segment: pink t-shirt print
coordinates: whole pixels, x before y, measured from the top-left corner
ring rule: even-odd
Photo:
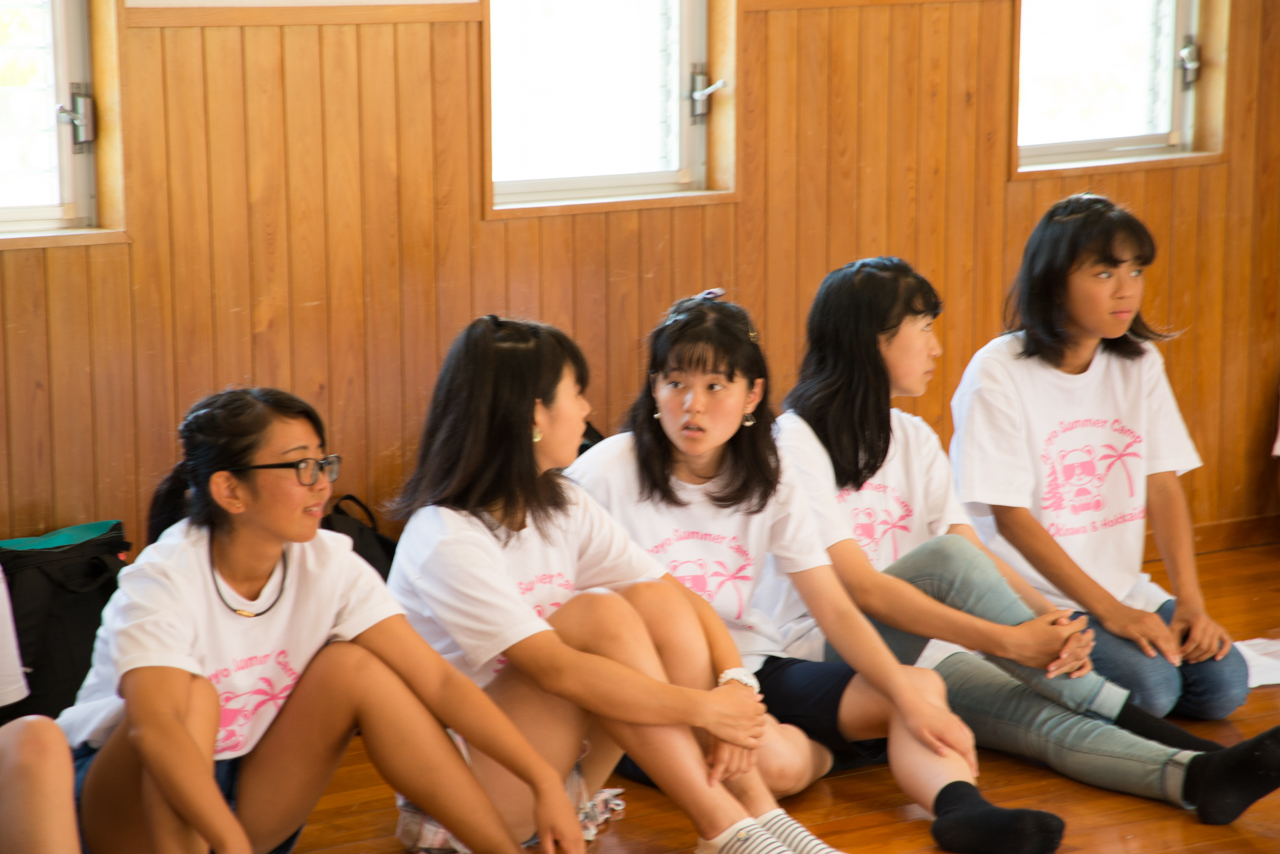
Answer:
[[[1045,486],[1040,508],[1046,512],[1046,528],[1053,537],[1074,536],[1145,519],[1144,501],[1136,488],[1134,469],[1142,471],[1142,436],[1117,419],[1083,419],[1061,423],[1045,438],[1040,456],[1045,472]]]
[[[300,676],[290,665],[287,650],[279,650],[272,653],[233,660],[230,668],[220,668],[207,677],[217,688],[225,680],[237,683],[232,689],[219,691],[220,716],[214,753],[229,753],[241,750],[249,741],[248,731],[251,723],[261,711],[269,706],[272,719],[290,695]],[[232,674],[265,669],[269,675],[259,675],[251,687],[242,691],[236,689],[244,686],[243,678],[231,679]]]
[[[716,599],[727,586],[734,595],[734,620],[742,620],[755,577],[751,571],[754,563],[753,558],[738,542],[736,537],[676,529],[671,536],[647,550],[659,558],[672,550],[678,550],[680,543],[691,541],[710,544],[726,551],[725,560],[699,557],[688,559],[672,558],[667,561],[668,572],[687,587],[714,605]]]
[[[887,541],[891,550],[890,563],[900,558],[896,532],[910,533],[910,528],[906,523],[915,515],[911,504],[901,497],[896,489],[889,485],[875,481],[867,481],[859,491],[846,486],[837,496],[837,504],[848,506],[854,539],[875,566],[883,544]]]

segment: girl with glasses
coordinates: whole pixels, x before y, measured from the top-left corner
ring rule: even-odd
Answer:
[[[773,439],[766,361],[747,313],[737,305],[715,301],[721,292],[709,291],[699,298],[678,302],[649,338],[649,376],[628,414],[627,430],[587,450],[566,472],[618,519],[638,545],[655,557],[712,609],[735,642],[715,649],[713,673],[744,667],[758,683],[770,713],[757,762],[766,784],[779,795],[798,792],[839,763],[850,765],[888,761],[896,780],[911,799],[936,814],[931,832],[944,851],[1043,854],[1057,849],[1064,823],[1046,811],[1001,809],[984,800],[973,784],[977,770],[971,731],[947,708],[946,689],[934,672],[900,665],[839,584],[810,513],[803,486],[779,459]],[[788,656],[776,626],[755,600],[756,587],[768,566],[789,580],[849,664],[806,661]]]
[[[225,854],[289,851],[357,729],[380,775],[435,813],[473,851],[519,851],[444,730],[447,725],[489,753],[536,792],[536,824],[544,839],[581,854],[584,842],[559,779],[488,698],[416,636],[374,569],[353,553],[350,539],[319,528],[339,459],[325,454],[324,426],[312,406],[280,390],[257,388],[216,393],[193,406],[179,429],[185,456],[158,489],[151,506],[149,545],[119,577],[119,588],[105,608],[90,672],[74,704],[58,720],[74,750],[80,821],[85,844],[96,854],[209,851]]]

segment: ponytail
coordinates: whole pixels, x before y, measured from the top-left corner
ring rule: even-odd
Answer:
[[[186,492],[188,488],[185,462],[179,462],[164,479],[157,488],[151,502],[148,519],[147,544],[155,543],[164,531],[188,515]]]

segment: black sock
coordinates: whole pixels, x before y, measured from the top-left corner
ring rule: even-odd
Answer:
[[[1249,740],[1217,752],[1197,755],[1188,763],[1183,789],[1183,799],[1196,806],[1199,818],[1206,824],[1226,824],[1233,821],[1256,801],[1280,787],[1280,727],[1275,727]]]
[[[934,805],[935,820],[932,826],[933,838],[943,850],[960,854],[1049,854],[1057,849],[1061,841],[1065,824],[1059,817],[1047,812],[1023,809],[1006,809],[990,804],[972,784],[956,780],[942,788],[936,797]]]
[[[1114,721],[1114,724],[1144,738],[1172,747],[1206,753],[1220,751],[1224,747],[1216,742],[1201,738],[1186,730],[1166,720],[1153,715],[1136,705],[1130,696]]]

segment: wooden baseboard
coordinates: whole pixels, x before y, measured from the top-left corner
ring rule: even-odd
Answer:
[[[1195,547],[1197,554],[1276,543],[1280,541],[1280,515],[1270,515],[1198,524],[1194,526]],[[1159,560],[1160,556],[1150,531],[1147,532],[1144,560]]]

